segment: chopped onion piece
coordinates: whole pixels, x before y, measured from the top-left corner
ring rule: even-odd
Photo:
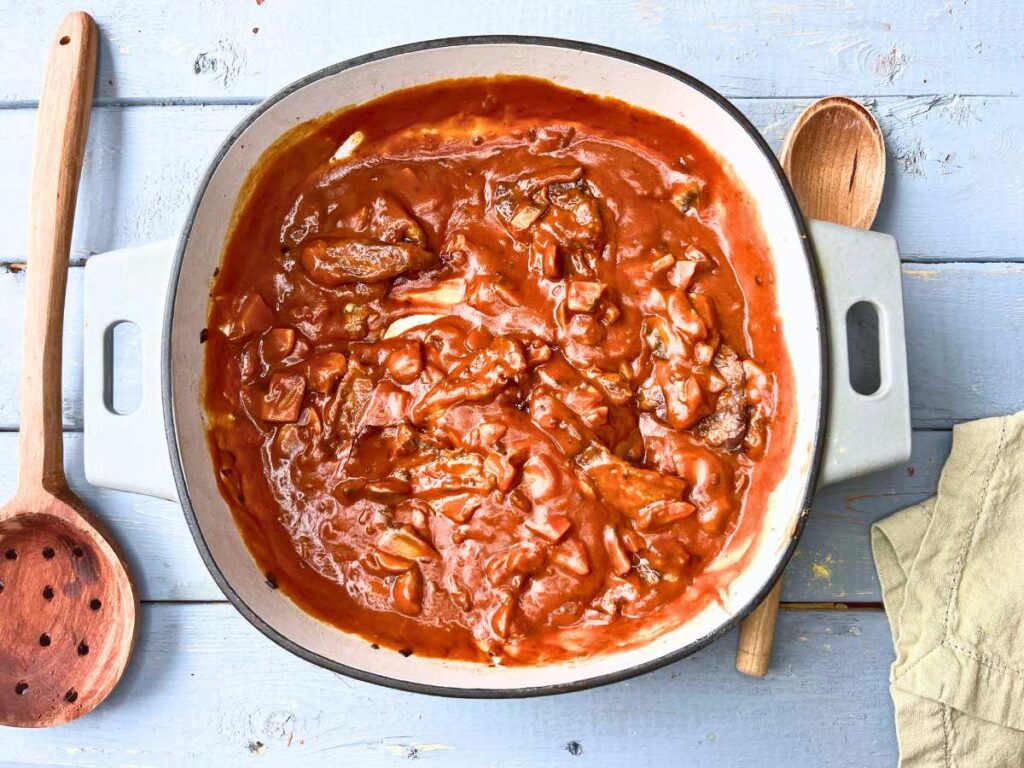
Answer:
[[[388,339],[398,336],[416,327],[434,322],[436,320],[441,319],[442,315],[430,314],[416,314],[397,319],[391,324],[385,332],[383,338]]]
[[[347,137],[347,138],[338,148],[331,158],[331,162],[338,162],[347,159],[353,155],[356,150],[365,138],[365,134],[360,131],[355,131]]]

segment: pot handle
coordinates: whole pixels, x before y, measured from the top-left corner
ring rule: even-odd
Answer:
[[[163,323],[167,284],[176,241],[167,240],[92,256],[85,267],[84,400],[84,454],[86,479],[94,485],[175,500],[179,499],[170,466],[162,406]],[[824,288],[831,356],[829,413],[818,488],[900,464],[910,458],[911,433],[900,263],[895,240],[888,235],[810,220],[808,226]],[[869,302],[878,314],[881,385],[875,393],[862,396],[850,384],[846,313],[858,302]],[[111,406],[111,333],[115,325],[127,321],[138,325],[142,335],[141,404],[130,414],[117,414]]]
[[[911,429],[900,259],[895,239],[889,235],[811,220],[808,226],[823,284],[830,352],[830,393],[826,439],[818,482],[818,488],[897,465],[909,459],[911,451]],[[857,392],[851,384],[847,330],[848,314],[852,306],[862,302],[870,304],[878,315],[880,384],[874,393],[866,395]]]
[[[178,501],[178,496],[170,465],[163,413],[161,375],[163,359],[163,325],[167,286],[176,240],[166,240],[91,256],[86,262],[85,270],[83,390],[84,429],[84,467],[87,480],[94,485]],[[141,401],[136,411],[125,414],[114,412],[112,401],[112,384],[114,375],[112,335],[114,327],[123,322],[132,322],[139,328],[141,339]]]

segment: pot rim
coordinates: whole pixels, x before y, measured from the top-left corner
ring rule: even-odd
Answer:
[[[488,699],[526,698],[587,690],[642,675],[691,655],[728,633],[762,601],[773,587],[793,555],[807,519],[819,472],[824,448],[830,390],[830,351],[824,319],[824,292],[803,217],[791,187],[774,153],[748,118],[716,90],[683,71],[639,55],[596,44],[560,38],[524,35],[474,35],[441,38],[386,48],[333,64],[292,82],[260,103],[237,125],[217,150],[196,190],[177,245],[171,267],[162,336],[164,351],[161,362],[161,390],[165,430],[173,476],[184,515],[206,568],[230,603],[260,632],[281,647],[304,660],[357,680],[407,692],[457,698]],[[186,248],[203,198],[214,173],[230,149],[255,120],[291,94],[316,81],[362,65],[404,54],[443,48],[494,44],[555,47],[603,56],[650,69],[684,83],[713,101],[741,126],[768,161],[787,200],[801,243],[815,299],[821,364],[821,396],[815,424],[814,441],[800,509],[789,542],[764,587],[746,605],[712,631],[682,647],[651,660],[618,671],[561,684],[515,688],[468,688],[429,685],[369,672],[337,662],[292,641],[262,619],[234,589],[211,554],[192,505],[178,445],[172,381],[172,329],[177,288]]]

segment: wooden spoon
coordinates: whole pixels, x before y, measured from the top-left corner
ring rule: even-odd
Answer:
[[[806,217],[869,230],[874,221],[881,198],[885,179],[885,149],[882,133],[872,114],[860,103],[846,97],[826,97],[810,105],[797,120],[783,144],[780,160],[793,188],[802,212]]]
[[[780,159],[805,217],[866,229],[873,223],[882,196],[885,174],[885,150],[883,137],[877,122],[868,110],[857,102],[845,97],[828,97],[813,103],[800,116],[785,140]],[[741,624],[736,663],[737,670],[750,676],[763,677],[769,668],[782,583],[781,577],[763,601]]]
[[[0,724],[27,727],[48,726],[67,722],[92,710],[111,692],[123,673],[133,645],[138,605],[133,585],[121,554],[93,516],[68,488],[63,469],[61,374],[63,316],[72,225],[89,121],[97,58],[97,30],[91,17],[81,12],[68,15],[59,27],[51,47],[39,105],[30,210],[21,403],[19,483],[15,498],[0,509]]]

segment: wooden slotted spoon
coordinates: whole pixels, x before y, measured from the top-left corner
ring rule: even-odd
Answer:
[[[52,43],[39,104],[30,211],[21,402],[18,488],[14,499],[0,509],[0,725],[39,727],[68,722],[92,710],[112,691],[126,667],[134,639],[138,605],[135,591],[121,554],[83,503],[69,491],[63,469],[61,386],[62,326],[72,225],[88,127],[96,68],[97,30],[91,17],[79,11],[64,18]]]
[[[813,103],[801,114],[784,142],[780,159],[805,217],[868,230],[874,221],[883,191],[885,175],[885,150],[883,136],[875,119],[866,108],[854,100],[843,97],[827,97]],[[781,577],[764,600],[741,624],[736,664],[738,672],[762,678],[769,668],[782,583]]]

